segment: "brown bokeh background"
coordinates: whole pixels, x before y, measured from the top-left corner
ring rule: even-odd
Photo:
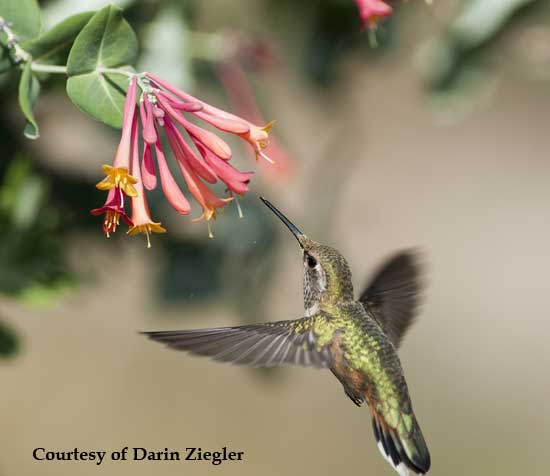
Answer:
[[[544,454],[550,442],[550,375],[548,301],[550,222],[550,99],[547,82],[535,81],[509,67],[494,67],[485,85],[461,101],[439,104],[425,91],[413,55],[421,41],[434,33],[433,17],[425,15],[423,11],[406,17],[392,50],[366,63],[361,52],[347,56],[340,66],[339,78],[327,89],[316,89],[293,68],[293,51],[285,52],[286,65],[261,84],[264,108],[278,120],[277,127],[296,163],[295,175],[282,186],[256,181],[251,195],[266,194],[311,237],[335,246],[350,260],[357,292],[381,260],[400,248],[417,247],[424,252],[429,271],[429,284],[420,318],[407,337],[400,352],[417,414],[431,450],[434,476],[548,474]],[[22,335],[23,347],[16,359],[0,362],[0,475],[163,475],[180,474],[267,475],[393,474],[375,447],[368,409],[354,407],[330,372],[294,368],[267,372],[227,366],[169,351],[137,335],[139,330],[232,325],[241,322],[231,308],[215,302],[169,306],[154,297],[151,280],[158,265],[155,246],[147,251],[141,240],[124,240],[119,247],[84,236],[67,243],[74,266],[86,278],[78,289],[44,310],[1,298],[2,316]],[[54,450],[117,450],[126,445],[158,450],[199,446],[208,451],[226,447],[245,452],[245,461],[212,466],[207,462],[104,462],[100,468],[89,462],[33,462],[32,449],[39,446]],[[257,322],[301,316],[301,258],[294,239],[279,225],[280,240],[268,293]],[[77,137],[98,133],[95,150],[110,152],[113,138],[102,133],[102,127],[80,116],[65,100],[49,97],[41,105],[44,143],[54,156],[56,143],[45,139],[79,118]],[[241,18],[237,3],[250,8],[250,17],[261,14],[251,2],[209,2],[201,16],[206,28],[249,25],[254,20]],[[500,39],[501,66],[515,43],[506,36]],[[46,121],[53,108],[64,108],[66,121]],[[238,280],[248,272],[246,266],[226,272],[226,279]],[[249,247],[259,246],[243,232],[239,239]],[[106,159],[90,164],[90,175]]]

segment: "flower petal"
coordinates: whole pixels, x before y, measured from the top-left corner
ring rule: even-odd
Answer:
[[[131,201],[132,207],[132,222],[134,223],[134,227],[148,224],[153,222],[151,218],[149,208],[146,199],[142,180],[138,180],[135,187],[138,196],[132,197]],[[137,119],[133,122],[131,135],[132,147],[132,173],[137,177],[141,177],[140,163],[139,158],[139,147]]]
[[[214,115],[210,113],[200,111],[198,112],[194,112],[194,116],[195,115],[204,121],[225,132],[239,135],[248,133],[250,130],[250,126],[246,121],[242,120],[231,119]]]
[[[147,97],[147,93],[143,95],[143,100],[140,104],[140,113],[142,124],[142,133],[143,139],[146,143],[150,144],[154,144],[156,142],[157,138],[156,130],[154,126],[154,117],[152,106]]]
[[[218,179],[214,171],[201,159],[194,152],[189,146],[179,131],[174,125],[168,117],[165,122],[165,128],[175,156],[178,161],[181,160],[182,155],[186,158],[193,169],[203,178],[208,182],[212,184],[216,183]]]
[[[144,145],[141,168],[141,174],[143,182],[144,187],[148,190],[152,190],[156,188],[157,183],[157,179],[153,160],[152,156],[151,145],[147,141]]]
[[[242,195],[249,190],[248,183],[253,175],[253,172],[241,172],[235,168],[227,161],[221,159],[208,150],[201,146],[199,149],[206,162],[211,166],[221,180],[225,183],[229,190]]]
[[[122,129],[121,138],[113,163],[113,167],[117,168],[122,167],[129,169],[130,165],[130,150],[132,126],[136,113],[137,82],[135,76],[133,76],[130,81],[126,96],[124,108]]]
[[[124,208],[124,194],[119,188],[113,188],[109,190],[106,201],[103,207],[90,210],[90,213],[94,215],[104,215],[103,226],[103,232],[108,237],[115,232],[121,216],[130,227],[134,224],[126,214]]]
[[[195,172],[194,172],[185,158],[183,160],[179,160],[178,164],[188,188],[190,192],[198,203],[203,207],[203,214],[198,218],[191,221],[197,221],[204,218],[204,219],[209,220],[215,217],[218,208],[222,208],[234,198],[229,198],[223,199],[215,195],[201,180]]]
[[[378,22],[383,18],[389,16],[393,13],[393,8],[381,0],[354,0],[359,10],[359,14],[361,22],[361,29],[368,27],[372,29],[375,29]]]
[[[201,142],[213,152],[223,158],[231,159],[231,150],[228,144],[215,134],[211,132],[201,128],[190,122],[180,113],[171,107],[168,101],[159,96],[159,102],[161,107],[177,122],[184,127],[189,134]]]
[[[163,191],[168,201],[175,210],[181,214],[189,214],[191,209],[190,205],[177,184],[170,171],[166,162],[160,142],[158,140],[155,146],[155,152]]]
[[[198,102],[184,102],[180,101],[172,96],[160,90],[155,95],[160,95],[169,102],[172,107],[177,110],[181,110],[181,111],[194,113],[203,109],[203,105]]]

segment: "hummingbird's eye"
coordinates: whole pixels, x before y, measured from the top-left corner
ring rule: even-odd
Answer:
[[[317,264],[317,260],[312,256],[308,254],[306,260],[307,258],[307,263],[308,267],[313,268],[315,268]]]

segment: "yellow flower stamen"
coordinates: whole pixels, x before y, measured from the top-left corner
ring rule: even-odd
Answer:
[[[118,227],[120,218],[120,214],[116,212],[111,210],[107,210],[104,217],[103,228],[107,237],[110,238],[110,234],[115,232],[117,227]]]
[[[137,183],[137,179],[130,175],[128,169],[125,167],[118,167],[118,168],[105,164],[102,169],[106,176],[103,180],[96,184],[96,188],[106,191],[115,188],[120,188],[127,196],[134,197],[138,195],[136,190],[133,185]]]

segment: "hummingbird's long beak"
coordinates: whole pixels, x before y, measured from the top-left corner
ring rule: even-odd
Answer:
[[[259,197],[267,207],[285,224],[299,242],[302,247],[302,241],[305,236],[293,223],[276,208],[273,204],[263,197]]]

